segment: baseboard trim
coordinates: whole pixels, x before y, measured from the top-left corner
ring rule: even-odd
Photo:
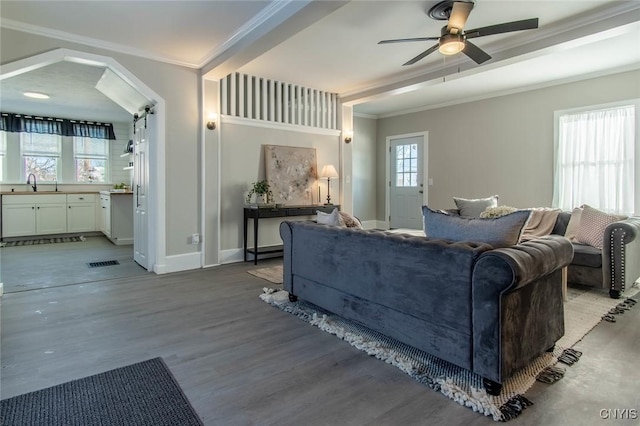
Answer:
[[[224,264],[233,263],[244,261],[244,251],[241,247],[236,249],[219,250],[220,256],[219,260],[220,264]]]
[[[220,264],[227,264],[231,263],[244,262],[244,249],[240,248],[236,249],[220,250]],[[282,253],[268,253],[266,254],[261,254],[259,260],[263,260],[269,258],[282,257]],[[253,255],[249,253],[247,257],[248,261],[254,261]]]
[[[370,220],[366,221],[362,221],[362,225],[364,229],[374,229],[378,228],[378,221],[374,220]]]
[[[390,227],[390,225],[388,221],[376,221],[376,228],[381,229],[389,229]]]
[[[156,265],[155,272],[158,274],[163,274],[202,268],[201,256],[201,252],[197,252],[170,256],[165,256],[165,265]]]

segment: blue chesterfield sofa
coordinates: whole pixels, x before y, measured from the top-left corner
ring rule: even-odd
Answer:
[[[284,248],[284,287],[291,300],[301,299],[480,375],[489,394],[500,394],[502,383],[516,371],[553,346],[564,333],[564,318],[561,269],[572,261],[573,251],[570,241],[560,236],[548,236],[515,246],[495,249],[484,243],[456,242],[378,231],[369,231],[324,225],[309,221],[284,222],[279,226]]]

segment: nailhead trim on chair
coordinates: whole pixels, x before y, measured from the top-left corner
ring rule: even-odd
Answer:
[[[615,228],[610,234],[610,245],[612,257],[614,253],[614,236],[617,231],[623,232],[620,241],[620,249],[621,259],[620,263],[621,271],[620,275],[621,281],[621,285],[620,294],[624,293],[625,289],[625,246],[624,242],[626,234],[625,230],[621,228]],[[611,271],[611,278],[610,289],[615,291],[615,265],[613,257],[610,259],[611,265],[610,269]]]

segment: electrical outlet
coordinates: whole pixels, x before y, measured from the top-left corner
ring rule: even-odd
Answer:
[[[193,245],[196,245],[200,243],[200,235],[197,233],[193,234],[192,233],[191,241]]]

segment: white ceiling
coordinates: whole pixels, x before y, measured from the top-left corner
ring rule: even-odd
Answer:
[[[445,105],[640,67],[640,1],[588,0],[477,0],[466,26],[470,28],[535,17],[540,19],[540,29],[474,39],[474,43],[492,55],[493,59],[479,66],[461,54],[445,58],[437,52],[412,66],[400,65],[435,43],[425,42],[378,45],[380,39],[437,36],[445,22],[429,19],[425,12],[437,1],[382,1],[378,0],[330,1],[287,0],[281,1],[18,1],[2,0],[0,15],[2,27],[58,38],[198,69],[214,80],[236,70],[245,73],[338,93],[357,113],[382,116]],[[78,64],[62,63],[0,81],[0,100],[3,110],[106,120],[128,120],[131,116],[93,88],[103,70]],[[20,93],[26,89],[43,91],[53,95],[49,103],[25,103]],[[47,105],[54,104],[56,113],[46,112]],[[89,110],[102,116],[83,117]]]

